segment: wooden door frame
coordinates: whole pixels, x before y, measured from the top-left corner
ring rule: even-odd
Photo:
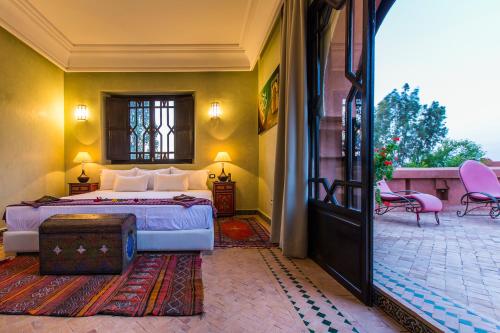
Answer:
[[[311,235],[317,235],[325,230],[316,230],[315,218],[326,219],[330,216],[338,221],[345,221],[335,227],[347,232],[352,226],[351,235],[360,235],[355,241],[359,243],[357,248],[360,261],[359,274],[359,285],[354,284],[343,274],[314,254],[313,248],[315,244],[310,244],[310,253],[312,258],[330,274],[362,301],[368,305],[372,305],[373,283],[373,211],[374,207],[373,196],[374,169],[373,162],[374,99],[374,64],[375,34],[395,0],[382,0],[377,10],[375,0],[363,0],[363,43],[361,69],[354,69],[356,74],[352,75],[348,59],[345,74],[346,78],[350,80],[352,85],[351,90],[362,92],[363,98],[361,129],[362,133],[361,158],[362,181],[361,186],[352,181],[348,177],[343,181],[346,192],[349,182],[361,188],[362,203],[359,215],[352,210],[335,205],[333,191],[335,184],[329,184],[328,179],[320,178],[319,161],[319,130],[320,118],[319,113],[322,101],[322,87],[324,78],[320,64],[320,49],[322,37],[333,10],[339,10],[346,6],[346,60],[349,54],[352,33],[351,12],[354,0],[314,0],[310,5],[308,12],[308,38],[307,42],[308,74],[308,118],[310,147],[309,154],[309,205],[310,217]],[[324,189],[326,194],[325,198],[320,198],[320,188]],[[359,222],[359,230],[354,230],[355,225],[348,220]],[[348,143],[348,150],[353,148]],[[342,263],[342,259],[336,261]],[[315,240],[310,238],[310,242]]]

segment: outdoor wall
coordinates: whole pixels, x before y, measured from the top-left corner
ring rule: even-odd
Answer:
[[[19,202],[23,200],[32,200],[44,195],[64,195],[64,72],[6,31],[0,27],[0,171],[0,212],[4,212],[5,205]]]
[[[257,133],[257,69],[252,72],[214,72],[192,73],[65,73],[64,95],[65,99],[65,154],[66,182],[75,181],[80,172],[80,166],[72,162],[78,151],[88,151],[97,163],[88,165],[88,174],[92,181],[98,181],[101,168],[129,168],[133,165],[107,165],[105,157],[103,105],[103,93],[161,93],[194,92],[195,98],[195,159],[193,164],[176,165],[180,168],[191,169],[207,168],[217,175],[220,173],[220,164],[214,164],[213,159],[218,151],[228,151],[233,161],[225,165],[226,173],[231,172],[237,188],[236,201],[236,209],[256,209],[258,206],[259,139]],[[85,122],[76,121],[73,114],[77,104],[86,104],[89,110],[89,120]],[[211,120],[208,113],[212,101],[220,101],[222,114],[219,120]],[[142,165],[141,168],[160,168],[166,165]]]
[[[433,195],[439,197],[442,201],[445,207],[451,208],[460,204],[460,199],[466,193],[459,177],[458,168],[398,168],[394,173],[393,180],[388,183],[392,191],[407,190],[413,190]],[[500,167],[490,167],[496,174],[500,179]]]
[[[259,160],[258,164],[259,174],[258,191],[259,195],[258,200],[258,210],[269,218],[272,214],[272,204],[274,185],[275,159],[277,131],[277,126],[275,126],[260,135],[258,139],[259,155]],[[276,68],[280,64],[281,44],[281,19],[278,19],[269,38],[258,62],[258,93],[260,91]],[[254,117],[257,119],[257,112]]]

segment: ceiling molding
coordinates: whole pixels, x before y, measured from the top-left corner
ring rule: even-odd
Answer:
[[[240,46],[245,49],[250,63],[250,70],[253,70],[264,47],[266,42],[270,35],[274,24],[280,14],[283,2],[283,0],[252,0],[247,12],[247,19],[244,23]]]
[[[63,32],[58,29],[38,10],[27,0],[0,0],[0,25],[62,69],[69,72],[97,71],[101,72],[118,71],[142,72],[147,71],[169,72],[188,71],[249,71],[253,69],[281,8],[282,0],[251,0],[246,4],[245,15],[241,28],[239,44],[195,44],[191,43],[181,44],[74,44]]]
[[[65,35],[59,30],[41,13],[27,0],[11,0],[13,3],[15,5],[34,21],[43,29],[54,39],[64,47],[69,50],[74,46]]]
[[[205,50],[199,49],[194,51],[170,50],[144,50],[139,48],[132,51],[128,49],[121,50],[81,51],[72,52],[68,68],[68,72],[103,71],[117,71],[121,72],[125,71],[136,72],[153,71],[158,72],[213,71],[242,71],[249,70],[250,65],[244,51],[221,51]]]
[[[0,25],[12,34],[41,54],[60,68],[66,70],[70,54],[68,46],[57,37],[54,34],[50,27],[34,13],[30,12],[29,7],[31,6],[26,6],[26,1],[20,0],[9,0],[7,1],[0,1]]]
[[[186,52],[205,52],[216,51],[223,52],[221,51],[230,52],[244,52],[244,49],[241,48],[239,44],[139,44],[115,44],[111,45],[107,44],[77,44],[72,48],[72,52],[97,52],[101,51],[106,52],[110,51],[125,52],[158,51],[173,52],[177,51]]]

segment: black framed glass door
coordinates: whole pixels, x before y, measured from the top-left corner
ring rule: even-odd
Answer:
[[[342,284],[366,304],[371,304],[372,272],[372,256],[373,180],[372,165],[373,155],[373,64],[376,0],[315,0],[311,5],[308,18],[309,98],[309,120],[311,152],[310,164],[309,213],[309,255]]]

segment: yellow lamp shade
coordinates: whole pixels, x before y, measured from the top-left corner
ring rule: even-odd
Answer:
[[[88,152],[78,152],[78,153],[75,157],[73,161],[75,163],[85,163],[90,162],[93,160]]]
[[[218,152],[214,160],[216,162],[228,162],[232,161],[230,156],[227,152],[221,151],[223,152]]]

